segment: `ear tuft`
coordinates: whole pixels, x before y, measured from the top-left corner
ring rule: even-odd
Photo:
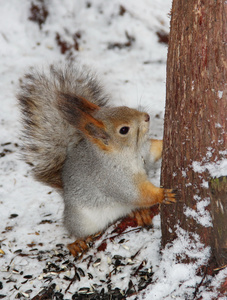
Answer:
[[[71,106],[72,108],[76,108],[87,113],[91,114],[95,112],[100,109],[97,105],[89,101],[84,98],[79,96],[62,93],[60,95],[59,104],[61,104],[61,103],[65,105]]]
[[[90,102],[84,98],[73,95],[61,93],[59,96],[58,105],[58,107],[63,116],[69,123],[75,127],[80,130],[83,123],[87,123],[90,119],[94,121],[95,123],[95,119],[92,117],[92,113],[93,114],[100,109],[99,106],[96,105]]]
[[[90,102],[84,98],[72,95],[61,93],[63,94],[59,94],[58,107],[64,118],[73,126],[83,133],[88,137],[92,139],[97,139],[105,145],[108,145],[109,136],[105,130],[103,122],[94,118],[92,115],[100,109],[100,107]]]

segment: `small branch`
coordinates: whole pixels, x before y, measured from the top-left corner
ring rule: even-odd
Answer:
[[[77,274],[77,269],[75,265],[73,263],[73,265],[75,272],[75,273],[68,286],[65,291],[66,294],[67,292],[70,288],[73,282],[76,282],[74,281],[79,280],[80,282],[80,278],[78,272]]]

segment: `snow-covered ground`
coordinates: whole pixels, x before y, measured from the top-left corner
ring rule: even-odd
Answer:
[[[117,235],[112,233],[114,226],[110,227],[101,239],[107,239],[107,248],[103,251],[96,251],[101,242],[97,241],[82,260],[75,261],[69,254],[65,244],[72,242],[62,224],[63,203],[61,197],[51,189],[33,180],[30,175],[30,167],[20,160],[21,149],[19,111],[15,95],[17,91],[19,79],[30,66],[41,66],[66,60],[81,61],[97,71],[103,84],[112,96],[114,106],[125,104],[132,107],[144,106],[151,115],[151,137],[162,138],[165,97],[165,75],[167,47],[160,35],[169,32],[169,14],[171,6],[171,0],[130,0],[126,1],[82,0],[36,0],[6,1],[0,0],[0,52],[1,56],[0,83],[0,251],[0,298],[9,299],[21,298],[33,299],[45,286],[49,291],[50,299],[97,299],[109,291],[115,299],[123,299],[132,295],[130,299],[191,299],[195,296],[202,296],[207,300],[217,297],[216,286],[227,274],[226,270],[221,271],[213,281],[212,290],[200,287],[201,277],[196,275],[196,270],[199,264],[204,264],[209,256],[209,249],[203,247],[196,235],[191,243],[186,233],[178,230],[179,238],[171,247],[160,253],[160,218],[156,215],[153,228],[147,229],[128,228],[124,233]],[[176,256],[186,254],[196,258],[197,264],[186,266],[177,262]],[[151,181],[159,185],[159,169],[151,173]],[[37,6],[42,18],[37,15]]]

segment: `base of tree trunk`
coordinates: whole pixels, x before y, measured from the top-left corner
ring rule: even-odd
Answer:
[[[214,240],[215,246],[214,253],[217,263],[218,267],[221,267],[227,265],[227,222],[226,218],[227,212],[227,177],[221,177],[219,178],[212,178],[209,183],[210,192],[211,200],[211,212],[213,221],[214,235]]]

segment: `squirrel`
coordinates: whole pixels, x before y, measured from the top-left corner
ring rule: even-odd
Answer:
[[[162,141],[148,138],[150,117],[148,113],[124,106],[114,107],[110,105],[110,98],[104,91],[96,76],[87,67],[79,65],[67,65],[63,67],[51,65],[46,72],[33,69],[22,78],[19,91],[17,96],[22,113],[24,152],[24,160],[33,166],[32,172],[36,180],[46,184],[60,192],[64,200],[64,223],[70,234],[77,238],[76,242],[69,245],[68,247],[73,255],[86,251],[90,242],[109,225],[115,221],[133,212],[143,214],[146,220],[146,209],[158,203],[170,203],[175,202],[175,191],[154,186],[149,180],[147,175],[150,164],[161,157],[162,149]]]

